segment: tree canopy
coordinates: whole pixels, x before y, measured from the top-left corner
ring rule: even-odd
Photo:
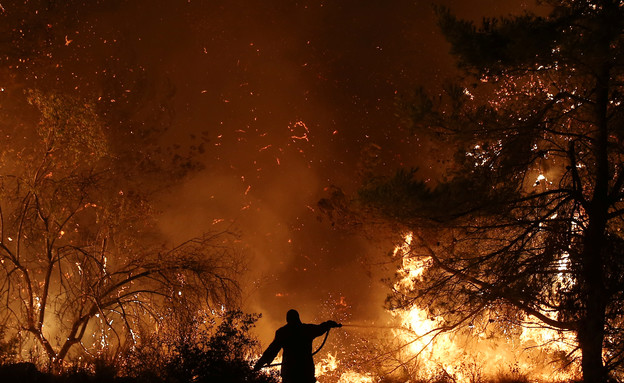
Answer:
[[[439,24],[466,76],[446,86],[441,94],[431,94],[421,88],[397,100],[410,131],[423,142],[434,142],[449,154],[438,179],[426,182],[417,169],[402,169],[392,177],[371,177],[364,183],[357,198],[357,206],[370,209],[415,235],[410,256],[427,260],[430,266],[411,287],[396,291],[390,299],[391,305],[425,304],[447,320],[447,329],[465,325],[494,307],[509,308],[546,327],[576,335],[585,382],[605,382],[609,373],[621,376],[624,351],[623,315],[624,271],[622,220],[624,201],[624,105],[624,1],[551,0],[545,2],[550,12],[546,17],[529,14],[484,20],[480,25],[456,18],[448,8],[437,8]],[[321,206],[335,209],[326,199]],[[512,316],[498,316],[496,320],[509,320]]]
[[[170,126],[173,114],[171,102],[175,90],[166,76],[148,71],[139,63],[130,59],[124,62],[105,48],[100,58],[86,55],[74,36],[90,28],[84,21],[94,13],[114,10],[123,5],[119,2],[89,3],[69,1],[61,7],[56,1],[40,0],[14,3],[0,11],[0,58],[3,81],[0,100],[0,297],[3,304],[0,314],[1,348],[20,351],[14,359],[61,365],[63,361],[86,356],[114,358],[141,341],[144,336],[167,323],[167,314],[173,309],[207,309],[226,301],[234,308],[238,289],[234,275],[241,269],[242,261],[235,234],[228,231],[209,233],[176,245],[159,229],[152,196],[202,166],[196,158],[206,139],[198,147],[162,141]]]
[[[235,245],[236,237],[231,232],[208,233],[175,246],[169,245],[158,229],[148,193],[140,188],[140,183],[125,182],[127,163],[116,159],[109,147],[109,138],[104,124],[89,101],[64,94],[31,91],[26,94],[33,113],[39,117],[38,123],[5,128],[0,159],[0,295],[4,309],[0,311],[0,327],[5,336],[17,342],[21,359],[30,359],[59,366],[66,359],[84,354],[114,357],[140,341],[145,327],[166,327],[166,310],[171,307],[199,310],[228,301],[229,309],[235,305],[238,288],[234,275],[239,272],[242,260]]]

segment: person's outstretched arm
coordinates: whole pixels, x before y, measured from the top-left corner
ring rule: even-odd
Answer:
[[[282,347],[282,345],[279,339],[276,331],[276,335],[274,339],[264,352],[260,359],[256,362],[254,366],[254,370],[256,371],[262,368],[263,366],[268,365],[272,362],[279,352]]]
[[[328,321],[326,321],[318,325],[314,325],[315,331],[314,337],[317,337],[324,334],[332,328],[335,328],[343,326],[342,325],[332,320]]]

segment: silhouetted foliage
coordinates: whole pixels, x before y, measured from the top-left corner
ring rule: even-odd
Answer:
[[[31,382],[36,383],[53,382],[55,377],[40,372],[34,364],[25,362],[0,365],[0,380],[4,382]]]
[[[260,315],[246,314],[239,311],[203,314],[192,310],[179,310],[170,311],[167,324],[152,332],[124,354],[122,360],[110,360],[103,356],[70,366],[61,373],[52,373],[42,372],[32,363],[10,363],[0,364],[0,382],[65,383],[189,383],[193,382],[254,383],[278,383],[276,375],[254,372],[250,364],[250,358],[258,352],[256,341],[249,332]]]
[[[164,382],[222,382],[226,383],[247,382],[269,383],[278,382],[273,376],[252,371],[250,363],[252,356],[258,353],[257,342],[250,336],[249,331],[259,316],[234,311],[225,313],[218,323],[213,321],[215,316],[193,314],[189,315],[177,315],[167,330],[146,339],[131,352],[126,368],[128,373],[140,380],[158,379]]]

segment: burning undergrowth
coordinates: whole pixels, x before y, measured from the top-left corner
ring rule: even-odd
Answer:
[[[320,381],[336,383],[399,382],[456,382],[469,383],[503,381],[564,382],[575,380],[579,371],[576,340],[571,334],[540,326],[535,319],[509,309],[494,307],[472,317],[464,323],[457,324],[435,314],[427,307],[415,305],[388,306],[385,319],[377,322],[359,322],[350,316],[349,304],[341,298],[328,300],[323,315],[332,317],[343,322],[343,328],[333,331],[327,347],[317,357],[316,371]],[[393,251],[393,257],[399,261],[398,279],[392,286],[395,295],[417,282],[431,265],[427,259],[414,257],[411,251],[413,237],[409,233]]]

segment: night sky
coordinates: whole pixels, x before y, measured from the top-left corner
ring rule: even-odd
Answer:
[[[207,231],[233,227],[240,232],[251,259],[243,299],[248,311],[264,313],[259,325],[261,332],[283,323],[286,309],[298,307],[304,321],[324,320],[324,307],[344,300],[352,320],[371,320],[381,313],[385,292],[371,263],[392,249],[386,244],[334,228],[319,213],[317,203],[333,184],[351,193],[357,188],[363,152],[373,147],[379,156],[379,169],[390,174],[399,166],[435,167],[435,150],[423,146],[398,125],[394,98],[421,84],[433,89],[448,77],[457,75],[445,41],[436,28],[431,2],[418,0],[250,1],[235,0],[35,1],[0,0],[0,22],[3,34],[0,76],[0,110],[7,125],[20,112],[11,102],[12,93],[28,88],[54,89],[96,99],[101,106],[118,117],[118,152],[145,126],[168,127],[157,145],[172,146],[191,152],[202,167],[155,195],[161,229],[173,243]],[[446,0],[438,2],[462,17],[480,20],[482,16],[506,15],[528,10],[525,0]]]

